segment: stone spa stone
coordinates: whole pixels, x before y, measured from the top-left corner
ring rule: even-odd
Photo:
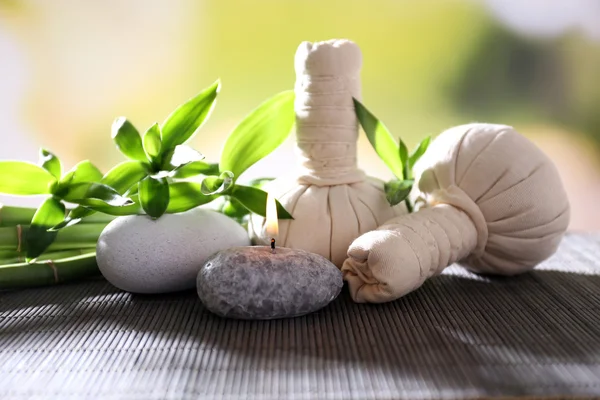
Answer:
[[[210,256],[218,251],[235,246],[249,245],[250,241],[247,232],[238,223],[224,215],[211,210],[198,208],[178,214],[166,214],[155,220],[145,215],[136,215],[119,217],[109,223],[100,236],[97,245],[97,261],[100,271],[108,281],[118,288],[135,293],[164,293],[194,288],[200,268]]]
[[[285,248],[277,248],[274,254],[270,248],[265,246],[235,247],[221,251],[212,256],[200,269],[197,279],[197,289],[200,298],[208,310],[223,317],[243,319],[274,319],[299,316],[313,312],[327,305],[338,296],[343,285],[342,275],[338,268],[327,259],[319,255],[300,250]]]

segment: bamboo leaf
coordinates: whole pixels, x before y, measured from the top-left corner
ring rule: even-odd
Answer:
[[[39,165],[50,173],[58,180],[60,180],[62,173],[62,166],[59,158],[49,151],[42,148],[39,155]]]
[[[114,167],[103,176],[100,182],[111,187],[121,194],[125,194],[128,190],[138,183],[148,175],[148,165],[145,163],[137,161],[125,161]]]
[[[127,157],[133,160],[145,162],[146,160],[146,156],[140,134],[133,124],[124,117],[118,117],[113,123],[111,128],[112,138],[119,150]]]
[[[178,179],[182,179],[191,177],[199,175],[215,175],[219,173],[219,165],[216,163],[209,163],[202,161],[195,161],[188,164],[186,164],[178,168],[174,172],[173,177]]]
[[[406,199],[410,192],[414,183],[414,180],[405,180],[401,181],[397,180],[398,181],[391,181],[384,184],[384,188],[386,196],[386,198],[391,206],[394,206]]]
[[[69,213],[65,219],[60,223],[56,225],[49,229],[49,231],[58,231],[65,228],[76,225],[82,221],[83,217],[75,217],[70,214],[72,213]],[[86,215],[92,215],[96,211],[82,207],[80,208],[90,213]]]
[[[194,182],[178,182],[169,184],[169,196],[170,198],[166,213],[177,213],[189,210],[197,207],[201,205],[209,203],[218,197],[218,195],[204,195],[201,191],[201,184]]]
[[[70,185],[67,192],[63,198],[72,203],[83,205],[98,205],[104,203],[111,206],[120,207],[133,204],[132,200],[121,195],[115,190],[107,185],[91,182],[84,182]]]
[[[171,171],[182,167],[193,162],[201,161],[206,157],[191,147],[184,145],[177,145],[176,147],[171,149],[167,151],[163,157],[162,169],[167,171]]]
[[[220,166],[220,171],[231,171],[236,179],[252,165],[266,156],[283,143],[289,135],[294,123],[294,91],[284,91],[267,100],[260,105],[241,121],[227,139],[221,155]]]
[[[60,181],[58,186],[63,189],[67,187],[78,183],[91,182],[99,182],[102,178],[103,174],[99,169],[88,160],[84,160],[77,164],[69,171],[65,175]]]
[[[232,197],[239,201],[245,208],[254,213],[265,217],[266,215],[267,192],[260,189],[248,186],[239,185],[235,185],[230,195]],[[293,219],[292,215],[282,206],[278,200],[276,200],[277,204],[277,213],[279,219]]]
[[[51,197],[44,201],[33,216],[30,227],[26,235],[27,257],[28,261],[35,258],[41,254],[52,244],[56,237],[57,232],[47,230],[63,221],[65,217],[65,207],[61,200]]]
[[[214,107],[216,98],[220,88],[220,81],[218,80],[214,83],[205,89],[197,95],[178,107],[173,113],[168,116],[161,126],[163,147],[169,149],[184,143],[189,140],[208,118]]]
[[[273,181],[275,178],[268,177],[264,177],[262,178],[257,178],[252,180],[248,182],[248,185],[254,187],[261,189],[267,184]]]
[[[357,100],[353,98],[357,118],[361,125],[369,141],[376,152],[398,179],[404,179],[403,172],[403,165],[398,155],[399,149],[393,137],[383,123],[379,120],[361,103]]]
[[[148,129],[144,135],[143,140],[143,147],[147,156],[149,160],[156,161],[161,151],[162,146],[160,128],[157,122]]]
[[[408,179],[410,174],[409,162],[409,158],[408,151],[407,147],[400,137],[399,142],[399,156],[402,167],[402,171],[403,173],[402,175],[404,179]]]
[[[56,180],[52,174],[43,168],[32,163],[17,161],[0,161],[0,193],[12,195],[30,195],[51,194],[52,187]]]
[[[169,185],[165,178],[155,178],[150,175],[139,183],[139,197],[142,208],[146,213],[154,219],[158,218],[166,212],[170,200]]]
[[[223,193],[227,191],[233,184],[233,175],[230,171],[225,171],[218,176],[208,176],[204,178],[201,184],[201,190],[202,194],[206,195],[210,195]]]
[[[136,161],[126,161],[119,164],[106,173],[100,182],[112,188],[122,195],[127,193],[133,202],[134,201],[129,190],[135,188],[136,193],[138,184],[147,174],[147,163]],[[141,213],[141,208],[139,204],[135,205],[111,207],[103,202],[95,202],[87,201],[85,207],[80,205],[71,210],[65,220],[60,224],[52,228],[52,230],[58,230],[77,224],[84,218],[93,214],[97,211],[112,215],[133,215]]]
[[[424,154],[428,148],[431,141],[431,137],[429,136],[422,140],[417,147],[410,156],[409,159],[409,167],[412,171],[412,169],[416,163]]]
[[[143,214],[143,210],[140,203],[138,195],[132,195],[130,198],[133,204],[119,207],[111,206],[105,203],[87,205],[84,209],[89,209],[95,211],[114,216],[135,215]]]
[[[227,196],[228,198],[223,204],[222,208],[221,208],[220,212],[229,217],[234,219],[239,222],[243,221],[244,217],[250,214],[250,210],[245,207],[237,200],[231,196]]]

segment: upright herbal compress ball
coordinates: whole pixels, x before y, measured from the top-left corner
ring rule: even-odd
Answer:
[[[358,302],[382,302],[396,299],[421,286],[427,278],[440,273],[449,264],[456,262],[475,272],[505,275],[513,275],[529,271],[554,253],[569,224],[570,209],[566,193],[555,165],[540,149],[508,125],[470,124],[455,127],[444,132],[435,140],[415,167],[415,178],[418,185],[412,196],[420,207],[418,212],[389,220],[383,226],[356,239],[349,248],[342,270],[350,288],[353,299]]]
[[[365,175],[357,166],[357,152],[358,122],[355,114],[353,98],[361,98],[360,72],[362,61],[362,55],[357,45],[347,40],[331,40],[324,42],[311,43],[305,42],[298,47],[295,57],[296,82],[295,87],[295,104],[297,147],[301,163],[294,176],[277,179],[267,188],[293,216],[294,220],[280,220],[280,225],[278,245],[306,250],[324,256],[340,267],[345,259],[348,246],[358,236],[375,228],[394,216],[405,212],[404,206],[391,207],[385,198],[383,182]],[[259,242],[267,244],[269,239],[263,218],[256,216],[251,219],[250,229]]]

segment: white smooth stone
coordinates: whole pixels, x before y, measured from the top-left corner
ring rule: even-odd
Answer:
[[[97,245],[97,261],[100,271],[111,284],[123,290],[136,293],[163,293],[195,288],[197,274],[201,267],[209,257],[218,251],[237,246],[248,246],[250,242],[247,232],[235,221],[224,215],[208,209],[197,208],[186,212],[177,214],[166,214],[156,220],[144,215],[127,216],[119,217],[109,223],[100,236]]]

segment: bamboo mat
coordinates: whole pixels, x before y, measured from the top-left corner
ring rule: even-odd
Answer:
[[[515,278],[482,278],[455,267],[399,301],[381,305],[360,305],[352,303],[346,290],[330,307],[311,315],[289,320],[250,322],[219,319],[204,310],[194,291],[161,296],[133,295],[121,292],[101,279],[58,287],[0,293],[0,399],[391,399],[517,397],[600,397],[600,235],[569,235],[564,242],[558,254],[534,272]]]

